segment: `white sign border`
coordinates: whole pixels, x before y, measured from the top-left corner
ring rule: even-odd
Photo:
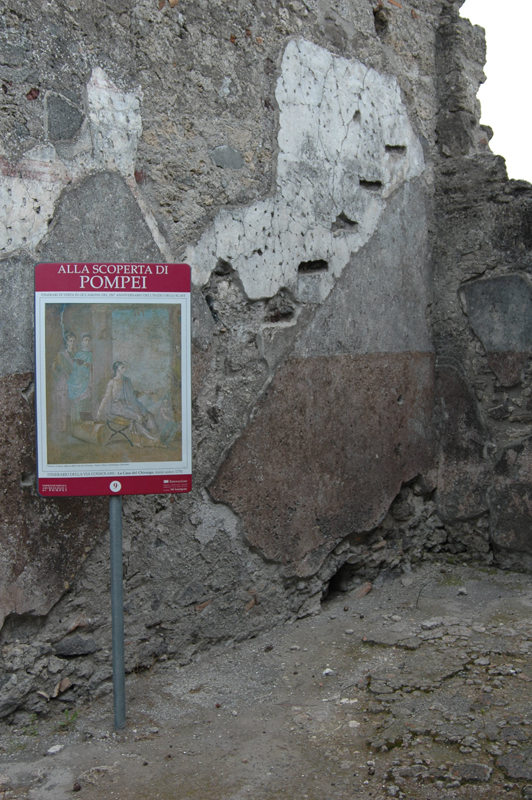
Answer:
[[[192,470],[191,372],[191,297],[189,292],[97,292],[44,291],[35,293],[35,340],[36,386],[37,456],[37,471],[39,479],[50,480],[56,479],[131,476],[190,475]],[[75,304],[99,303],[142,304],[164,304],[173,303],[181,305],[181,359],[182,461],[139,462],[95,464],[48,464],[46,459],[47,449],[46,366],[45,315],[45,305],[53,302]]]

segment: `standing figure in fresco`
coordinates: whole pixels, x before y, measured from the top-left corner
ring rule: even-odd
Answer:
[[[109,381],[97,414],[98,420],[104,419],[111,420],[118,418],[131,420],[133,429],[140,437],[144,437],[153,442],[160,443],[158,427],[154,417],[143,404],[139,402],[130,379],[125,376],[126,366],[122,361],[116,361],[113,365],[113,377]],[[140,442],[135,442],[138,446],[142,446]]]
[[[63,346],[59,351],[54,359],[52,366],[53,384],[53,405],[51,423],[52,430],[64,432],[68,431],[70,413],[69,380],[75,366],[74,358],[76,341],[74,332],[66,330],[63,335]]]
[[[68,391],[71,404],[71,419],[74,421],[79,421],[81,412],[90,413],[91,409],[92,381],[92,361],[93,357],[90,349],[91,343],[91,336],[88,334],[83,334],[81,338],[81,349],[74,355],[74,366],[71,374],[68,380]]]
[[[160,434],[160,439],[163,444],[168,445],[172,442],[177,433],[181,428],[181,424],[175,421],[171,401],[168,396],[164,396],[158,405],[157,414],[156,418]]]

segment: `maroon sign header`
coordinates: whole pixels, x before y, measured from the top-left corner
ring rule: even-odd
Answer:
[[[129,292],[133,291],[144,292],[167,292],[190,292],[190,273],[189,269],[175,270],[176,266],[182,267],[186,265],[153,264],[97,263],[42,263],[37,265],[35,272],[35,292],[74,291],[93,292]]]

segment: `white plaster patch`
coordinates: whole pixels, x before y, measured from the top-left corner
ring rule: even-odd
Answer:
[[[65,186],[101,169],[120,172],[138,199],[134,175],[138,141],[142,131],[140,108],[142,93],[139,87],[135,93],[123,93],[111,82],[100,68],[95,68],[87,85],[87,102],[89,117],[89,132],[84,125],[70,156],[60,159],[53,145],[38,146],[29,151],[15,167],[0,158],[0,253],[5,254],[23,248],[33,249],[46,233],[58,199]],[[142,208],[159,246],[161,238],[153,216]]]
[[[87,85],[87,96],[89,117],[93,147],[93,159],[99,167],[118,171],[126,178],[133,176],[139,138],[142,132],[142,123],[140,109],[142,97],[140,86],[135,93],[123,93],[109,80],[102,69],[95,68]]]
[[[386,198],[405,181],[420,175],[424,169],[423,149],[410,124],[396,79],[384,76],[358,62],[335,56],[326,50],[304,40],[290,41],[285,51],[275,94],[281,112],[278,139],[277,190],[275,196],[241,209],[219,211],[213,225],[187,253],[195,284],[206,284],[218,258],[229,260],[238,272],[248,297],[257,299],[274,296],[281,288],[288,288],[301,300],[319,302],[328,295],[352,254],[365,244],[374,232],[386,204]],[[300,263],[326,261],[329,268],[320,272],[305,274],[297,273]]]
[[[2,177],[0,183],[0,252],[7,253],[23,247],[34,247],[46,233],[49,222],[53,215],[56,200],[63,188],[70,180],[69,172],[57,156],[54,146],[37,147],[27,153],[14,169],[4,159],[0,163],[0,173]]]
[[[221,534],[224,534],[232,540],[238,541],[238,531],[239,521],[235,514],[226,506],[221,504],[213,503],[206,492],[203,492],[203,502],[198,504],[190,518],[190,520],[195,527],[194,537],[204,546]]]

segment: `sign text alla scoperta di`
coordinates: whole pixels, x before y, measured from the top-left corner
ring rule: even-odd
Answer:
[[[168,265],[130,264],[61,264],[58,270],[58,274],[79,275],[80,280],[79,289],[88,289],[117,290],[132,289],[150,289],[149,282],[149,277],[153,275],[168,275]]]

